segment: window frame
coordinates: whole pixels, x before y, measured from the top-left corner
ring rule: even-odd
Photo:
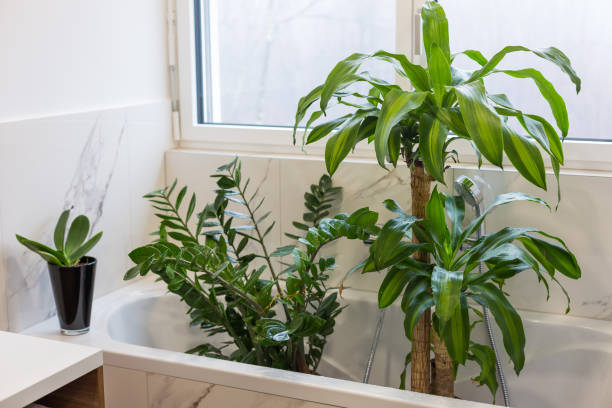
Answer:
[[[290,156],[305,156],[299,142],[297,146],[291,144],[292,128],[286,127],[205,123],[198,123],[196,52],[195,0],[176,0],[176,53],[178,64],[178,73],[180,117],[180,134],[177,139],[179,148],[247,154],[256,154]],[[592,140],[573,139],[564,141],[565,164],[562,168],[562,173],[586,172],[590,174],[605,171],[612,171],[612,142]],[[415,61],[419,60],[416,42],[421,40],[419,35],[413,35],[419,27],[418,13],[421,6],[426,0],[396,0],[396,52],[405,54]],[[469,143],[457,143],[453,146],[458,153],[460,166],[474,166],[478,161]],[[349,157],[350,160],[376,160],[374,148],[364,143],[358,145]],[[308,146],[307,151],[309,157],[319,158],[324,156],[325,141],[323,140]],[[398,77],[398,84],[405,86],[404,78]],[[550,167],[550,163],[546,163],[548,171],[552,171]],[[511,167],[510,163],[505,160],[506,167]],[[171,44],[169,52],[174,52]]]

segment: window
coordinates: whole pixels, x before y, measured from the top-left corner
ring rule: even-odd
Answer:
[[[418,46],[420,35],[413,35],[420,29],[418,11],[424,0],[176,0],[180,107],[180,146],[254,153],[301,154],[299,147],[290,146],[290,135],[298,99],[324,80],[331,68],[341,59],[355,52],[367,53],[380,49],[406,54],[416,62],[423,63]],[[572,0],[461,0],[439,0],[445,8],[449,21],[452,50],[477,49],[489,57],[506,45],[524,45],[531,48],[556,46],[566,52],[583,81],[582,92],[577,96],[570,81],[554,66],[528,53],[513,53],[504,60],[503,66],[512,68],[535,67],[551,80],[567,103],[570,116],[570,140],[565,145],[566,168],[581,170],[612,170],[612,137],[608,135],[606,121],[612,101],[612,79],[607,73],[612,37],[605,18],[612,10],[612,6],[595,0],[576,1]],[[506,92],[513,103],[524,111],[550,117],[549,108],[540,97],[535,97],[538,90],[532,82],[492,74],[487,85],[491,89]],[[394,83],[394,73],[382,63],[364,67],[375,75]],[[375,156],[372,147],[361,143],[356,148],[353,158],[371,159]],[[476,162],[471,150],[458,148],[462,163]],[[322,155],[325,144],[317,142],[308,149],[309,154]],[[464,57],[457,61],[467,69],[473,62]],[[343,110],[337,109],[329,114],[341,115]]]
[[[197,122],[202,123],[279,126],[292,126],[298,99],[324,81],[327,74],[338,61],[355,52],[370,53],[380,49],[395,50],[395,0],[377,0],[375,8],[370,0],[195,0],[196,37],[196,53],[202,53],[196,66],[198,101]],[[368,68],[371,73],[390,82],[394,80],[393,68],[379,64]]]

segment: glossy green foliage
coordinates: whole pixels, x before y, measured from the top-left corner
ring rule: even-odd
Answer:
[[[207,335],[225,334],[231,338],[231,343],[207,342],[187,352],[219,358],[303,372],[316,372],[327,338],[334,331],[335,319],[342,309],[335,288],[328,285],[329,273],[335,266],[334,258],[321,256],[319,252],[322,247],[342,237],[366,240],[375,229],[376,218],[368,217],[372,212],[364,208],[351,215],[340,214],[332,218],[324,218],[328,198],[336,191],[328,178],[322,178],[320,183],[307,194],[308,211],[306,233],[296,244],[269,250],[266,241],[276,224],[263,209],[265,197],[259,197],[258,188],[253,188],[248,177],[244,177],[241,162],[236,159],[216,171],[216,199],[199,210],[195,194],[188,195],[187,186],[177,191],[176,184],[145,196],[152,204],[160,221],[157,241],[131,251],[130,256],[135,265],[124,276],[128,279],[151,272],[159,276],[171,292],[181,297],[189,307],[191,324],[201,326]]]
[[[59,218],[54,231],[54,241],[55,249],[16,234],[16,239],[27,248],[38,254],[46,261],[52,264],[63,266],[71,266],[78,265],[81,259],[98,243],[102,236],[102,232],[97,233],[88,240],[87,239],[90,232],[90,223],[88,218],[84,215],[80,215],[75,218],[71,224],[66,235],[66,229],[70,213],[70,209],[62,212]]]
[[[504,347],[518,375],[525,362],[525,337],[522,321],[502,289],[506,281],[522,272],[534,273],[548,290],[550,280],[558,284],[559,274],[572,279],[580,279],[581,271],[575,257],[562,240],[537,229],[507,227],[479,238],[472,237],[491,211],[499,206],[518,201],[527,201],[548,207],[547,203],[535,197],[520,193],[503,194],[497,197],[482,215],[469,222],[465,222],[465,201],[459,196],[449,196],[434,190],[426,208],[426,219],[420,220],[405,214],[394,201],[388,200],[384,204],[397,215],[384,225],[372,247],[369,260],[364,272],[387,269],[386,276],[379,290],[379,307],[387,307],[401,297],[401,307],[405,314],[405,328],[408,339],[424,310],[433,306],[433,326],[445,344],[451,357],[456,364],[465,364],[466,360],[476,361],[483,370],[475,380],[488,386],[493,394],[497,388],[495,373],[495,356],[487,345],[474,344],[471,340],[471,329],[481,314],[475,306],[488,307],[502,334]],[[416,261],[409,256],[417,249],[429,253],[433,261],[429,263]],[[417,237],[420,244],[412,244],[412,234]],[[480,264],[486,266],[480,271]]]
[[[302,220],[293,222],[293,226],[304,234],[310,227],[318,225],[321,220],[330,215],[330,211],[333,207],[343,188],[333,186],[331,178],[327,174],[323,174],[320,178],[317,184],[311,184],[310,191],[304,192],[304,206],[306,210],[303,215]],[[301,237],[290,233],[285,233],[286,237],[297,240]]]
[[[566,55],[555,47],[535,50],[520,46],[506,47],[488,59],[476,50],[468,50],[454,55],[450,54],[448,22],[441,6],[433,1],[427,1],[422,9],[422,35],[427,56],[427,67],[411,63],[406,56],[382,51],[371,54],[354,54],[339,62],[330,73],[325,82],[299,101],[293,136],[309,110],[319,101],[319,109],[314,109],[307,124],[303,144],[309,144],[328,136],[325,159],[328,171],[332,175],[351,150],[363,140],[374,144],[378,163],[385,168],[388,162],[395,166],[402,147],[406,161],[410,164],[418,160],[423,162],[428,173],[438,181],[444,183],[443,173],[448,162],[455,154],[450,145],[459,138],[469,141],[478,157],[483,157],[493,165],[501,167],[504,155],[527,180],[543,189],[547,188],[542,153],[548,156],[556,169],[564,160],[561,141],[569,132],[568,113],[563,99],[548,80],[537,69],[502,70],[496,68],[508,53],[527,52],[553,64],[566,73],[579,92],[581,83]],[[513,106],[505,95],[497,95],[487,92],[484,79],[491,75],[503,75],[532,81],[549,107],[562,139],[553,125],[540,116],[526,113]],[[359,70],[365,61],[380,61],[393,65],[397,73],[411,83],[413,90],[403,90],[398,86],[373,77],[367,72]],[[337,119],[323,120],[333,104],[351,108],[353,112]],[[459,55],[469,58],[481,67],[468,72],[456,66]],[[370,85],[370,90],[366,95],[351,91],[351,85]],[[317,125],[308,133],[309,126],[317,121],[324,121]]]

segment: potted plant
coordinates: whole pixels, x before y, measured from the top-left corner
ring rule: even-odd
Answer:
[[[335,288],[328,285],[329,273],[335,266],[335,258],[320,255],[321,248],[342,237],[365,240],[378,231],[376,225],[377,213],[362,208],[351,215],[341,214],[326,219],[339,188],[333,187],[329,176],[323,176],[305,195],[307,211],[302,221],[293,224],[301,233],[288,235],[300,243],[270,250],[264,241],[276,224],[268,219],[270,212],[263,211],[264,200],[243,173],[241,162],[237,159],[217,169],[217,194],[214,201],[196,212],[197,200],[194,193],[187,201],[187,187],[176,190],[176,181],[170,186],[146,195],[153,206],[160,221],[157,241],[135,249],[128,255],[135,264],[123,277],[127,280],[150,272],[159,276],[171,292],[181,297],[189,307],[190,324],[202,327],[206,337],[224,333],[232,339],[219,345],[212,339],[186,352],[207,356],[307,373],[316,373],[328,336],[333,333],[336,318],[342,310]],[[293,262],[281,262],[284,256],[292,256]]]
[[[86,255],[98,242],[102,236],[102,231],[96,234],[88,240],[90,225],[88,218],[84,215],[77,216],[72,222],[66,235],[66,228],[71,210],[64,210],[59,218],[54,233],[54,249],[16,234],[17,240],[27,248],[41,256],[47,262],[62,335],[77,335],[89,332],[97,259]]]
[[[423,219],[407,215],[394,200],[385,200],[384,205],[397,215],[384,225],[371,248],[370,256],[365,264],[364,272],[388,269],[378,293],[379,308],[388,307],[402,295],[401,308],[405,315],[405,335],[412,340],[414,328],[425,310],[435,306],[432,316],[434,344],[442,342],[450,358],[446,360],[437,355],[436,365],[443,364],[453,371],[471,359],[481,366],[481,374],[474,379],[481,385],[486,384],[494,397],[498,386],[495,367],[497,362],[495,354],[491,347],[471,341],[471,333],[474,326],[484,315],[475,307],[479,305],[490,310],[501,332],[505,349],[518,376],[525,362],[525,336],[521,319],[502,289],[506,281],[523,272],[533,271],[548,290],[550,280],[558,284],[566,295],[569,309],[569,296],[557,278],[556,272],[572,279],[578,279],[582,274],[575,257],[561,239],[534,228],[515,228],[509,227],[472,239],[490,212],[499,206],[518,201],[528,201],[549,207],[543,200],[526,194],[510,193],[500,195],[478,216],[464,227],[465,202],[462,196],[448,196],[434,189],[425,209],[427,217]],[[453,396],[454,376],[436,384],[448,388],[434,392]],[[409,256],[417,250],[430,254],[432,262],[416,261]],[[481,270],[480,264],[486,264],[487,270]],[[411,242],[414,235],[420,243]]]
[[[412,215],[420,219],[427,219],[425,207],[430,195],[432,181],[443,183],[448,161],[457,157],[451,146],[459,140],[470,143],[480,161],[485,160],[501,169],[504,155],[525,179],[543,189],[547,188],[543,155],[548,157],[558,183],[560,165],[564,162],[562,142],[569,130],[568,115],[564,101],[549,81],[537,69],[501,70],[496,67],[508,53],[527,52],[554,64],[567,74],[579,92],[581,83],[566,55],[555,47],[533,51],[523,46],[508,46],[488,59],[477,50],[467,50],[458,54],[450,54],[448,22],[441,6],[433,1],[427,1],[422,8],[422,34],[427,60],[426,68],[413,63],[404,55],[380,51],[370,55],[354,54],[341,61],[332,69],[324,83],[299,100],[296,114],[293,138],[294,145],[297,127],[305,118],[310,108],[318,101],[320,108],[313,110],[307,122],[302,144],[311,144],[327,137],[324,160],[331,176],[356,144],[365,140],[374,146],[380,167],[397,166],[400,155],[411,170]],[[429,393],[430,389],[441,390],[449,388],[431,383],[431,377],[437,382],[454,377],[451,368],[443,364],[436,364],[436,375],[432,376],[430,371],[430,310],[426,309],[414,329],[412,340],[411,387],[413,391]],[[520,110],[503,94],[489,94],[483,79],[494,74],[533,80],[548,104],[560,133],[543,117]],[[366,72],[359,72],[361,64],[368,60],[379,60],[393,65],[397,73],[410,81],[413,89],[407,90],[374,77]],[[308,130],[313,123],[327,114],[332,102],[353,110],[348,114],[317,125]],[[459,54],[474,61],[481,67],[473,71],[467,71],[455,66]],[[449,355],[442,342],[434,342],[436,359],[449,360]],[[366,94],[349,89],[355,84],[365,84],[371,87]],[[428,262],[428,251],[417,251],[415,260]],[[513,120],[519,125],[511,126]]]

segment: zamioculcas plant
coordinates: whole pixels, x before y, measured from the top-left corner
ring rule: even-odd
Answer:
[[[201,326],[208,335],[225,334],[232,338],[230,343],[208,342],[187,351],[207,356],[308,373],[316,373],[328,335],[333,333],[336,317],[342,310],[335,288],[328,286],[329,273],[335,266],[335,258],[320,256],[321,248],[342,237],[365,240],[378,231],[376,226],[377,214],[365,208],[350,215],[340,214],[332,218],[321,218],[331,193],[338,192],[327,178],[311,189],[314,196],[307,195],[309,213],[318,215],[304,217],[307,224],[299,224],[307,231],[298,244],[281,247],[270,251],[264,241],[274,228],[274,222],[266,221],[271,212],[260,213],[265,198],[258,197],[258,189],[249,189],[250,179],[242,176],[241,162],[237,159],[217,169],[217,195],[214,203],[206,205],[201,212],[196,213],[196,197],[193,193],[186,207],[181,207],[187,194],[186,186],[175,194],[176,181],[172,186],[146,195],[161,218],[158,241],[131,251],[130,257],[136,265],[126,273],[125,280],[152,272],[167,284],[169,291],[181,297],[188,306],[192,324]],[[294,260],[280,270],[278,261],[289,255]],[[321,203],[319,192],[327,197]]]
[[[518,376],[525,362],[525,336],[521,319],[503,291],[505,281],[524,271],[533,271],[549,291],[548,279],[558,284],[566,295],[569,309],[569,297],[557,279],[556,272],[572,279],[580,278],[581,272],[575,257],[561,239],[534,228],[518,228],[506,227],[476,239],[471,238],[491,211],[499,206],[518,201],[529,201],[549,207],[547,203],[537,198],[521,193],[499,194],[482,214],[464,226],[465,202],[461,196],[448,196],[434,189],[425,210],[426,218],[422,219],[406,214],[394,200],[388,200],[383,204],[397,215],[385,224],[371,248],[370,256],[365,266],[365,272],[389,268],[378,294],[379,308],[387,307],[402,295],[401,307],[405,315],[405,333],[410,340],[414,337],[413,331],[422,314],[431,307],[435,306],[432,318],[435,342],[443,342],[451,359],[447,363],[453,372],[468,360],[476,361],[483,371],[474,379],[482,385],[486,384],[494,397],[498,386],[496,375],[496,356],[491,347],[471,341],[471,330],[482,315],[476,306],[484,306],[490,310],[502,334],[504,347]],[[413,259],[409,256],[417,249],[430,254],[433,260],[429,263]],[[450,388],[445,393],[453,394],[454,375],[449,381]],[[419,240],[418,245],[412,242],[413,234]],[[486,264],[486,270],[480,270],[480,264]]]
[[[102,232],[97,233],[91,239],[87,240],[90,230],[90,223],[88,219],[85,215],[80,215],[75,218],[71,224],[66,236],[66,232],[67,223],[69,218],[70,210],[64,210],[59,218],[54,231],[54,244],[57,249],[53,249],[43,244],[28,239],[20,235],[16,235],[18,242],[39,255],[48,263],[60,266],[73,266],[78,265],[81,258],[87,254],[98,242],[102,236]]]
[[[533,50],[520,46],[507,46],[488,60],[477,50],[468,50],[455,55],[450,52],[448,25],[442,6],[430,0],[422,8],[422,34],[427,60],[427,67],[414,64],[404,55],[380,51],[370,55],[354,54],[339,62],[329,74],[325,82],[300,99],[296,113],[293,142],[298,127],[317,100],[320,106],[309,115],[302,144],[310,144],[327,137],[324,160],[331,176],[356,144],[362,141],[373,143],[379,165],[386,169],[389,164],[396,166],[401,155],[411,170],[412,216],[426,218],[425,205],[429,197],[431,180],[444,183],[444,173],[449,159],[456,158],[451,147],[454,141],[463,140],[470,143],[480,160],[484,159],[501,168],[504,154],[525,179],[543,189],[547,189],[543,154],[549,158],[558,183],[559,169],[564,160],[562,142],[569,130],[568,115],[564,101],[549,81],[538,71],[532,68],[515,70],[497,69],[498,65],[508,53],[527,52],[554,64],[566,73],[579,92],[580,81],[565,54],[556,48]],[[560,134],[544,117],[521,111],[503,94],[490,94],[486,89],[484,79],[492,74],[532,80],[549,106]],[[412,391],[430,392],[430,312],[426,309],[413,332],[411,376]],[[403,89],[359,70],[366,60],[377,60],[392,64],[398,74],[410,82],[413,89]],[[354,110],[347,115],[316,125],[309,131],[310,126],[328,112],[332,102]],[[481,66],[472,72],[456,67],[456,58],[461,53]],[[351,89],[351,85],[365,84],[371,88],[365,95]],[[436,355],[449,356],[442,344],[436,343]],[[417,252],[416,259],[425,263],[428,259],[428,252]],[[435,379],[448,378],[452,373],[436,373]]]

